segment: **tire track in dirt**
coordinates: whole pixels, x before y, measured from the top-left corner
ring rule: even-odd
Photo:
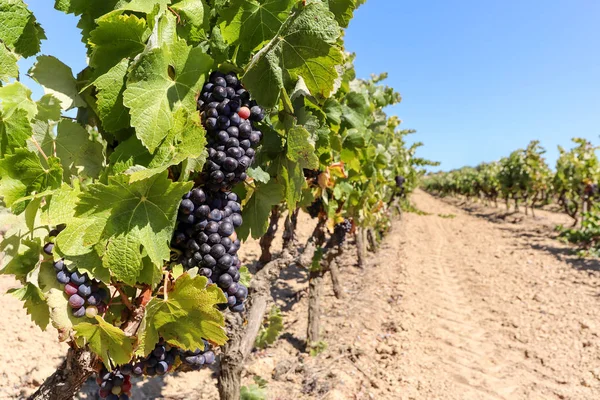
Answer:
[[[585,274],[563,262],[559,263],[553,254],[536,249],[521,232],[528,227],[513,226],[504,230],[499,225],[474,216],[421,192],[417,192],[414,197],[417,207],[433,214],[425,216],[405,215],[401,229],[403,266],[406,273],[405,292],[402,317],[410,328],[405,340],[413,342],[400,367],[403,375],[417,377],[416,390],[407,398],[464,399],[527,399],[531,398],[596,399],[600,391],[594,359],[600,359],[598,332],[588,332],[584,329],[562,332],[553,326],[575,325],[575,321],[565,321],[565,315],[575,320],[587,321],[590,314],[598,315],[597,311],[582,310],[590,301],[598,305],[597,275],[590,280],[593,289],[580,285],[573,286],[569,281],[575,275],[584,280]],[[563,290],[554,287],[557,279],[571,288]],[[442,218],[435,214],[452,214],[456,218]],[[556,267],[546,266],[552,262]]]

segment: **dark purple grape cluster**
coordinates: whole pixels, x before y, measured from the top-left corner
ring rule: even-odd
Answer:
[[[215,360],[215,355],[211,348],[210,344],[206,341],[204,341],[204,350],[197,349],[194,351],[186,351],[180,350],[180,358],[182,363],[188,365],[191,369],[196,370],[202,368],[203,366],[213,364]]]
[[[334,230],[333,235],[337,235],[339,238],[339,243],[343,243],[344,240],[347,234],[351,232],[353,226],[352,221],[348,219],[344,219],[344,221],[334,226]]]
[[[71,306],[73,316],[80,318],[85,316],[92,318],[99,314],[104,314],[107,308],[106,301],[108,298],[108,290],[95,280],[91,280],[85,273],[83,274],[75,270],[71,272],[66,267],[63,259],[52,262],[56,273],[56,277],[58,282],[64,285],[64,291],[69,298],[69,305]],[[48,241],[43,248],[43,252],[49,256],[53,256],[54,243]],[[57,236],[64,227],[52,230],[49,234],[50,238]]]
[[[396,186],[399,188],[403,188],[404,182],[405,182],[405,178],[402,176],[396,176],[395,179]]]
[[[218,71],[213,71],[210,76],[210,80],[204,85],[198,101],[198,109],[201,113],[203,124],[207,131],[208,153],[209,158],[204,167],[204,180],[209,190],[218,190],[224,188],[229,188],[233,185],[246,179],[246,172],[249,166],[254,162],[255,150],[262,138],[262,133],[254,124],[263,120],[265,116],[263,109],[250,99],[250,94],[240,83],[234,72],[224,74]]]
[[[112,400],[130,400],[132,384],[130,380],[131,369],[126,368],[130,365],[115,368],[111,371],[109,371],[103,367],[97,376],[96,381],[99,386],[98,396],[103,399]]]
[[[308,206],[307,207],[307,211],[311,217],[312,218],[317,218],[319,214],[323,209],[323,206],[322,199],[319,197]]]
[[[241,262],[237,256],[237,252],[241,246],[234,230],[242,224],[241,207],[238,196],[232,192],[213,191],[207,192],[199,188],[195,188],[183,196],[179,209],[178,224],[172,239],[172,247],[182,252],[179,260],[186,269],[199,267],[199,274],[207,277],[210,283],[216,283],[223,291],[228,299],[227,305],[233,311],[240,312],[244,310],[243,303],[247,296],[248,292],[246,287],[239,283]]]
[[[149,375],[147,376],[164,375],[172,369],[179,351],[176,347],[172,347],[167,343],[161,337],[152,352],[146,357],[132,364],[128,364],[125,366],[127,372],[131,371],[130,373],[135,376]]]

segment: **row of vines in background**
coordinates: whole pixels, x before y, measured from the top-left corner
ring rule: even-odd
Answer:
[[[324,274],[330,272],[338,295],[343,282],[335,263],[347,234],[356,234],[358,264],[365,266],[367,242],[374,248],[388,228],[399,200],[417,187],[421,167],[429,163],[414,154],[420,143],[408,146],[404,138],[415,131],[399,129],[400,120],[386,115],[382,109],[400,101],[399,93],[381,84],[385,74],[366,80],[356,79],[352,56],[343,49],[343,32],[362,0],[288,0],[264,2],[253,0],[55,0],[56,10],[76,15],[90,65],[77,73],[52,55],[39,55],[28,75],[44,88],[45,95],[37,101],[19,80],[18,58],[38,55],[45,32],[22,0],[4,0],[0,5],[0,197],[11,213],[3,223],[10,225],[0,249],[5,255],[0,273],[12,275],[23,285],[11,292],[22,300],[33,321],[43,330],[51,324],[71,347],[65,361],[31,398],[38,399],[71,399],[88,377],[96,373],[100,398],[127,400],[134,380],[153,375],[197,369],[219,359],[219,388],[221,399],[239,399],[243,362],[255,345],[267,346],[275,334],[260,329],[269,299],[269,288],[281,269],[294,262],[307,267],[310,274],[307,352],[320,346],[320,295]],[[259,264],[243,267],[236,253],[248,237],[261,238],[262,253]],[[295,234],[298,213],[302,208],[318,221],[309,242],[299,247]],[[271,244],[281,215],[285,215],[283,249],[274,258]],[[75,109],[75,119],[64,114]]]
[[[538,141],[531,141],[526,149],[519,149],[497,162],[483,163],[475,167],[464,167],[453,171],[431,174],[424,179],[423,185],[426,190],[439,195],[460,195],[470,199],[480,199],[496,204],[499,199],[504,200],[508,210],[512,201],[515,209],[519,211],[519,203],[534,216],[536,207],[555,204],[574,221],[570,229],[558,227],[563,238],[580,246],[582,250],[581,254],[600,254],[600,209],[597,203],[600,195],[598,188],[600,180],[600,160],[597,153],[598,147],[582,138],[573,138],[574,145],[569,151],[559,146],[559,156],[553,171],[543,157],[545,151]]]

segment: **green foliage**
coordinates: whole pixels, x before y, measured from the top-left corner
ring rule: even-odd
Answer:
[[[578,247],[578,254],[583,257],[588,256],[600,257],[600,206],[596,202],[590,211],[583,213],[583,216],[581,226],[573,228],[565,228],[560,225],[557,229],[559,232],[559,237],[565,241],[574,244]]]
[[[317,341],[319,342],[311,343],[310,348],[310,354],[313,358],[314,357],[318,355],[327,349],[328,345],[325,341]]]
[[[398,129],[399,119],[387,116],[382,109],[400,101],[400,94],[382,84],[385,73],[365,81],[355,78],[352,55],[344,53],[343,32],[362,0],[277,1],[238,0],[211,2],[200,0],[121,1],[117,0],[55,0],[55,9],[77,16],[90,65],[76,73],[54,56],[38,54],[44,32],[22,0],[5,0],[0,6],[0,201],[11,211],[10,228],[0,246],[5,255],[0,273],[14,275],[23,285],[13,290],[35,322],[43,328],[52,323],[62,340],[77,339],[72,345],[86,346],[99,355],[107,367],[128,362],[134,354],[147,355],[162,336],[169,344],[188,350],[202,349],[204,339],[218,346],[226,342],[223,315],[215,305],[227,302],[221,290],[206,279],[173,264],[170,244],[182,194],[201,182],[207,141],[197,110],[197,99],[208,74],[216,68],[236,71],[253,98],[268,109],[260,128],[264,135],[255,166],[248,173],[249,179],[234,189],[242,196],[244,224],[237,230],[238,238],[259,237],[267,230],[271,208],[276,204],[289,211],[321,198],[330,227],[348,217],[361,227],[389,227],[389,202],[397,192],[390,184],[398,174],[406,177],[406,194],[414,189],[427,161],[414,156],[420,143],[408,147],[403,138],[415,131]],[[69,270],[75,269],[106,284],[121,305],[112,305],[107,313],[94,319],[73,317],[49,257],[41,255],[42,245],[52,239],[55,259],[62,259]],[[30,90],[19,82],[18,58],[38,55],[28,75],[44,87],[44,97],[34,102]],[[120,314],[127,302],[145,305],[142,325],[135,335],[127,336],[120,328],[127,313]],[[274,341],[282,329],[281,313],[274,308],[256,346],[265,346]],[[246,388],[244,396],[264,396],[263,386]],[[321,171],[318,181],[304,178],[305,170]],[[47,237],[48,232],[60,225],[67,226],[54,238]],[[241,282],[249,286],[250,274],[242,267]],[[62,111],[76,109],[76,119],[63,116]]]
[[[101,316],[96,316],[97,325],[86,322],[80,323],[74,327],[77,337],[84,340],[89,345],[91,350],[98,354],[103,361],[105,366],[110,370],[111,365],[119,365],[129,362],[133,354],[133,346],[135,342],[135,338],[129,337],[120,329],[108,323]]]
[[[263,325],[255,341],[255,347],[263,349],[270,345],[274,343],[280,335],[284,328],[283,324],[283,320],[280,309],[274,305],[270,311],[266,325],[267,326]]]
[[[198,348],[203,349],[203,339],[209,339],[220,346],[228,340],[223,329],[225,321],[222,315],[215,306],[219,303],[223,303],[227,301],[222,291],[214,285],[207,285],[207,278],[200,276],[193,277],[186,272],[177,279],[171,292],[164,298],[153,298],[148,305],[139,337],[138,353],[144,356],[148,355],[154,348],[160,337],[172,345],[186,350],[193,351]]]

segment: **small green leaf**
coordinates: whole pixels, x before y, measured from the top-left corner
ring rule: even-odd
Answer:
[[[221,289],[213,284],[207,286],[207,278],[200,276],[191,277],[189,273],[185,273],[176,280],[172,291],[168,293],[168,299],[153,298],[146,308],[146,314],[140,328],[142,332],[139,336],[140,344],[137,353],[144,356],[149,354],[154,348],[160,337],[164,338],[170,344],[186,350],[204,349],[203,338],[218,345],[224,344],[227,340],[224,329],[224,318],[221,312],[216,308],[216,304],[225,303],[226,299]]]
[[[147,28],[145,19],[138,18],[134,15],[112,15],[98,20],[96,29],[90,32],[89,44],[92,50],[90,58],[90,66],[97,68],[102,74],[112,68],[124,59],[132,57],[143,51],[150,32]]]
[[[239,282],[243,285],[247,287],[249,287],[250,284],[252,279],[252,274],[251,274],[246,266],[244,266],[239,269],[240,274],[240,278]]]
[[[171,8],[176,11],[182,21],[177,27],[180,37],[184,37],[188,43],[195,44],[207,39],[206,31],[210,29],[210,9],[203,0],[182,0],[172,5]]]
[[[50,94],[45,94],[41,99],[37,101],[37,114],[35,118],[38,120],[47,121],[49,120],[54,121],[59,121],[61,114],[61,105],[59,100]]]
[[[89,133],[80,125],[74,121],[66,120],[62,120],[58,125],[58,133],[55,141],[56,151],[56,155],[60,158],[63,168],[65,181],[68,181],[71,175],[94,178],[98,176],[103,165],[104,158],[103,153],[103,147],[101,143],[90,139]]]
[[[129,337],[120,329],[108,323],[101,316],[96,316],[97,325],[85,322],[80,323],[74,326],[77,337],[85,339],[91,350],[99,356],[108,370],[113,365],[118,365],[127,363],[131,360],[133,353],[133,346],[135,342],[135,338]]]
[[[28,138],[32,137],[32,129],[26,110],[18,109],[9,116],[5,116],[3,112],[0,112],[0,157],[3,157],[8,154],[12,154],[15,150],[25,146]]]
[[[0,88],[0,110],[5,118],[9,118],[14,113],[20,110],[25,110],[29,119],[33,118],[37,112],[37,108],[35,103],[31,98],[31,90],[19,82],[14,82],[14,83],[1,87]]]
[[[13,78],[17,78],[18,76],[17,56],[13,53],[0,42],[0,82],[6,82]]]
[[[256,338],[255,342],[255,346],[258,348],[263,349],[270,345],[274,343],[280,335],[284,328],[282,315],[280,310],[277,306],[273,306],[270,311],[268,319],[267,325],[262,327]]]
[[[62,109],[66,110],[78,107],[84,107],[87,105],[80,96],[77,88],[77,84],[72,72],[71,68],[52,56],[39,56],[35,65],[30,69],[29,74],[35,81],[42,85],[46,94],[51,94],[61,102]]]
[[[354,10],[358,7],[357,0],[326,0],[327,4],[328,2],[329,9],[335,16],[336,20],[341,27],[347,28],[349,23],[353,17]]]
[[[143,169],[132,172],[130,181],[133,182],[153,176],[162,172],[172,165],[176,165],[190,158],[197,160],[195,168],[200,170],[205,162],[205,157],[200,158],[205,152],[206,140],[204,131],[197,111],[190,115],[182,108],[175,112],[174,117],[174,126],[169,133],[163,142],[155,151],[147,165],[143,165],[148,169]]]
[[[247,173],[249,177],[250,177],[255,180],[262,183],[267,183],[270,179],[270,175],[259,166],[256,167],[250,168],[249,168]]]
[[[24,301],[24,307],[27,311],[27,314],[31,316],[32,321],[43,330],[45,330],[50,320],[50,315],[48,307],[46,303],[45,297],[41,290],[32,283],[26,282],[23,287],[11,289],[7,292],[18,298],[19,300]]]
[[[223,38],[230,44],[235,46],[239,46],[244,53],[248,53],[264,42],[270,40],[275,36],[288,15],[290,9],[295,4],[295,0],[267,0],[263,1],[251,0],[233,0],[228,8],[221,12],[220,26]]]
[[[98,114],[103,124],[103,128],[110,132],[112,132],[129,127],[129,123],[130,119],[128,110],[123,104],[123,94],[125,90],[125,84],[129,61],[125,58],[104,74],[99,77],[94,81],[94,85],[98,91],[97,96],[97,108]]]
[[[61,185],[62,169],[57,158],[51,156],[48,160],[49,166],[47,167],[42,166],[41,162],[37,155],[24,149],[17,149],[14,154],[8,156],[0,160],[0,175],[2,178],[0,181],[0,193],[3,197],[5,204],[10,207],[19,199],[32,194],[35,192],[40,193],[47,189],[56,189]],[[17,214],[21,213],[25,208],[28,202],[20,202],[12,207],[13,212]]]
[[[305,169],[318,169],[319,165],[319,161],[315,153],[315,149],[313,144],[310,140],[310,134],[307,130],[300,126],[296,126],[287,131],[287,157],[291,160],[297,162]]]
[[[40,265],[41,244],[41,240],[27,240],[19,237],[20,244],[17,248],[16,252],[8,261],[2,270],[0,270],[0,274],[5,275],[14,275],[17,280],[24,281],[28,274]],[[10,242],[5,242],[0,247],[0,251],[4,251],[7,244],[8,246]]]
[[[238,236],[243,239],[247,238],[251,234],[253,238],[259,238],[265,233],[268,227],[269,216],[273,205],[277,205],[284,198],[284,187],[274,181],[268,182],[270,183],[258,185],[251,195],[250,199],[245,204],[243,210],[243,217],[244,223],[239,229]]]
[[[27,8],[26,4],[21,0],[3,0],[0,4],[0,40],[13,51],[25,57],[32,56],[40,51],[40,41],[46,38],[44,31],[37,22],[33,14]]]
[[[296,208],[297,203],[301,198],[303,189],[306,185],[306,180],[300,164],[285,158],[279,164],[280,168],[279,173],[280,183],[282,183],[285,189],[285,198],[288,208],[292,210]]]
[[[267,395],[264,389],[254,384],[247,386],[242,386],[240,390],[240,400],[267,400]]]

